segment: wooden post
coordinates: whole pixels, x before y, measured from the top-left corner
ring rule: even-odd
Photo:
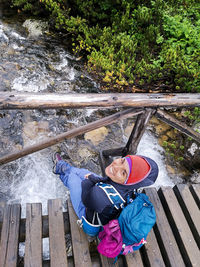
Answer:
[[[128,109],[123,111],[122,111],[101,119],[94,122],[88,123],[88,124],[71,130],[65,133],[60,134],[54,137],[50,138],[46,140],[33,145],[29,146],[25,148],[20,151],[15,152],[0,158],[0,165],[3,164],[10,162],[27,155],[43,149],[56,144],[65,140],[85,133],[93,130],[110,124],[125,118],[140,114],[143,110]]]
[[[152,115],[155,111],[156,110],[149,109],[145,109],[147,110],[143,113],[137,116],[137,118],[134,126],[128,141],[124,150],[122,153],[122,155],[123,157],[127,155],[128,154],[136,154],[138,145],[143,135],[149,121]]]
[[[128,154],[136,154],[138,145],[143,135],[147,125],[153,113],[155,113],[155,110],[151,109],[146,109],[144,112],[138,115],[134,126],[128,141],[125,147],[123,147],[107,150],[100,151],[99,156],[100,165],[103,177],[104,175],[105,177],[105,168],[111,163],[113,159],[111,158],[114,156],[125,156]]]

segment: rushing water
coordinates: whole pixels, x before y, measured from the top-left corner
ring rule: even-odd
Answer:
[[[83,68],[83,64],[68,52],[61,39],[52,37],[46,34],[28,34],[21,23],[16,23],[12,20],[8,22],[0,20],[0,51],[1,55],[0,70],[0,90],[5,91],[52,92],[98,92],[98,85],[87,73]],[[10,203],[22,203],[22,216],[25,216],[25,203],[43,202],[43,213],[45,214],[47,209],[46,205],[48,199],[55,198],[67,199],[67,191],[57,177],[52,172],[52,165],[51,156],[53,152],[59,149],[67,153],[71,161],[77,165],[87,167],[100,173],[100,169],[98,163],[97,150],[110,147],[119,147],[127,142],[127,136],[124,135],[123,129],[127,126],[127,122],[121,122],[108,127],[108,133],[104,140],[95,146],[89,141],[81,137],[75,139],[69,140],[64,143],[27,156],[12,163],[7,164],[0,167],[1,178],[0,191],[0,200],[4,200]],[[0,111],[1,155],[5,154],[54,135],[76,126],[76,127],[94,119],[97,119],[104,115],[109,113],[107,111],[87,110],[62,110],[31,111]],[[160,171],[156,186],[165,185],[173,186],[173,184],[166,170],[162,149],[158,144],[156,139],[149,129],[146,132],[141,141],[137,153],[150,156],[158,163]],[[23,24],[34,32],[33,26],[34,22],[29,21]],[[131,120],[127,121],[130,125]]]
[[[0,20],[0,91],[45,92],[64,92],[68,93],[91,92],[98,92],[99,86],[84,69],[83,64],[80,60],[70,54],[61,37],[52,37],[48,34],[42,34],[38,29],[38,25],[35,21],[17,22],[11,19],[7,20]],[[39,202],[43,203],[43,214],[47,214],[47,200],[54,198],[62,198],[64,202],[68,196],[68,192],[57,176],[52,173],[53,166],[51,156],[53,152],[58,150],[63,151],[63,156],[76,166],[85,167],[100,174],[100,168],[98,162],[98,150],[119,147],[127,143],[128,137],[124,130],[131,126],[133,121],[129,119],[104,128],[105,133],[100,133],[100,138],[97,142],[98,131],[96,134],[96,144],[92,143],[86,136],[82,136],[68,140],[62,143],[36,153],[32,154],[8,164],[0,166],[0,201],[5,201],[8,203],[22,203],[22,217],[25,217],[26,207],[26,203],[34,203]],[[55,135],[86,123],[100,118],[111,113],[111,111],[101,110],[70,110],[58,109],[60,110],[6,111],[0,111],[0,141],[1,147],[0,156],[4,155],[13,151]],[[170,178],[167,172],[162,148],[158,144],[156,137],[153,134],[150,126],[145,133],[138,147],[138,154],[149,156],[157,162],[160,170],[156,186],[164,185],[173,186],[174,182]],[[48,258],[48,240],[44,241],[45,253],[43,258]],[[24,245],[20,245],[20,255],[23,256]],[[26,31],[25,26],[29,28],[30,32]]]

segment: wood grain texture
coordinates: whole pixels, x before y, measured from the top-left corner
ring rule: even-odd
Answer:
[[[50,266],[53,267],[66,267],[68,266],[67,262],[66,247],[65,239],[64,226],[62,208],[62,204],[61,199],[55,199],[53,200],[48,200],[48,204],[49,224],[49,234],[50,254]]]
[[[74,261],[75,267],[92,267],[92,264],[89,249],[89,245],[88,240],[86,235],[83,231],[77,224],[78,217],[77,216],[75,213],[70,199],[68,201],[68,207],[70,224],[71,232],[72,244],[74,257]]]
[[[42,267],[42,207],[41,203],[36,203],[38,204],[27,204],[26,207],[26,234],[25,249],[24,266],[27,267]]]
[[[16,267],[17,265],[18,253],[18,246],[19,230],[20,216],[21,212],[21,208],[20,204],[12,204],[14,205],[9,205],[5,208],[4,213],[2,231],[1,235],[0,250],[0,266],[5,267]]]
[[[172,188],[166,187],[161,187],[160,193],[161,193],[166,202],[164,205],[166,205],[166,209],[169,214],[169,219],[173,228],[174,235],[175,235],[185,263],[188,266],[199,267],[200,252],[198,247],[195,241],[189,226],[182,210],[174,193]]]
[[[145,188],[145,192],[154,206],[156,213],[156,226],[159,232],[159,236],[158,239],[162,238],[161,239],[162,243],[163,244],[160,249],[161,250],[164,257],[165,262],[172,266],[180,267],[185,266],[184,262],[172,231],[168,221],[168,219],[163,208],[157,192],[155,188]],[[149,249],[153,250],[154,248],[155,247],[149,246]]]
[[[59,108],[81,108],[86,107],[93,108],[102,107],[106,108],[127,107],[158,107],[162,106],[171,107],[198,106],[200,106],[200,93],[194,94],[185,93],[175,94],[150,94],[124,93],[120,93],[82,94],[70,94],[62,93],[64,94],[46,93],[36,93],[4,92],[0,92],[0,109],[33,109],[38,108],[42,109]]]

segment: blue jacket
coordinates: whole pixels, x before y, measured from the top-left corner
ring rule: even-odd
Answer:
[[[155,181],[158,175],[158,167],[155,161],[147,157],[141,156],[148,162],[150,166],[150,170],[148,176],[142,181],[136,184],[132,185],[125,185],[114,182],[108,177],[100,177],[92,174],[86,179],[82,181],[82,201],[86,208],[86,218],[91,224],[93,218],[94,212],[97,212],[101,221],[102,225],[107,224],[110,220],[115,219],[119,214],[119,210],[115,209],[112,203],[111,203],[103,189],[95,185],[99,182],[110,184],[116,188],[116,189],[126,201],[129,194],[130,198],[133,194],[134,189],[136,189],[152,185]],[[97,217],[95,220],[95,224],[98,224]]]

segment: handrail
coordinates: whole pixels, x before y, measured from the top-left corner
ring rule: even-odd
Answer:
[[[32,145],[29,146],[19,151],[4,156],[0,158],[0,165],[11,162],[12,161],[43,149],[56,144],[67,139],[77,136],[96,129],[113,123],[121,119],[127,118],[130,117],[135,116],[142,113],[144,111],[140,109],[127,109],[122,111],[106,117],[79,127],[58,135],[54,137],[49,138],[36,144]]]
[[[136,107],[134,108],[147,107],[151,108],[158,107],[185,107],[200,106],[200,94],[188,94],[184,93],[176,94],[151,94],[121,93],[87,94],[68,94],[64,93],[60,94],[52,93],[29,93],[7,92],[0,92],[0,109],[44,109],[67,108],[96,108],[100,107],[105,108],[128,107]]]

